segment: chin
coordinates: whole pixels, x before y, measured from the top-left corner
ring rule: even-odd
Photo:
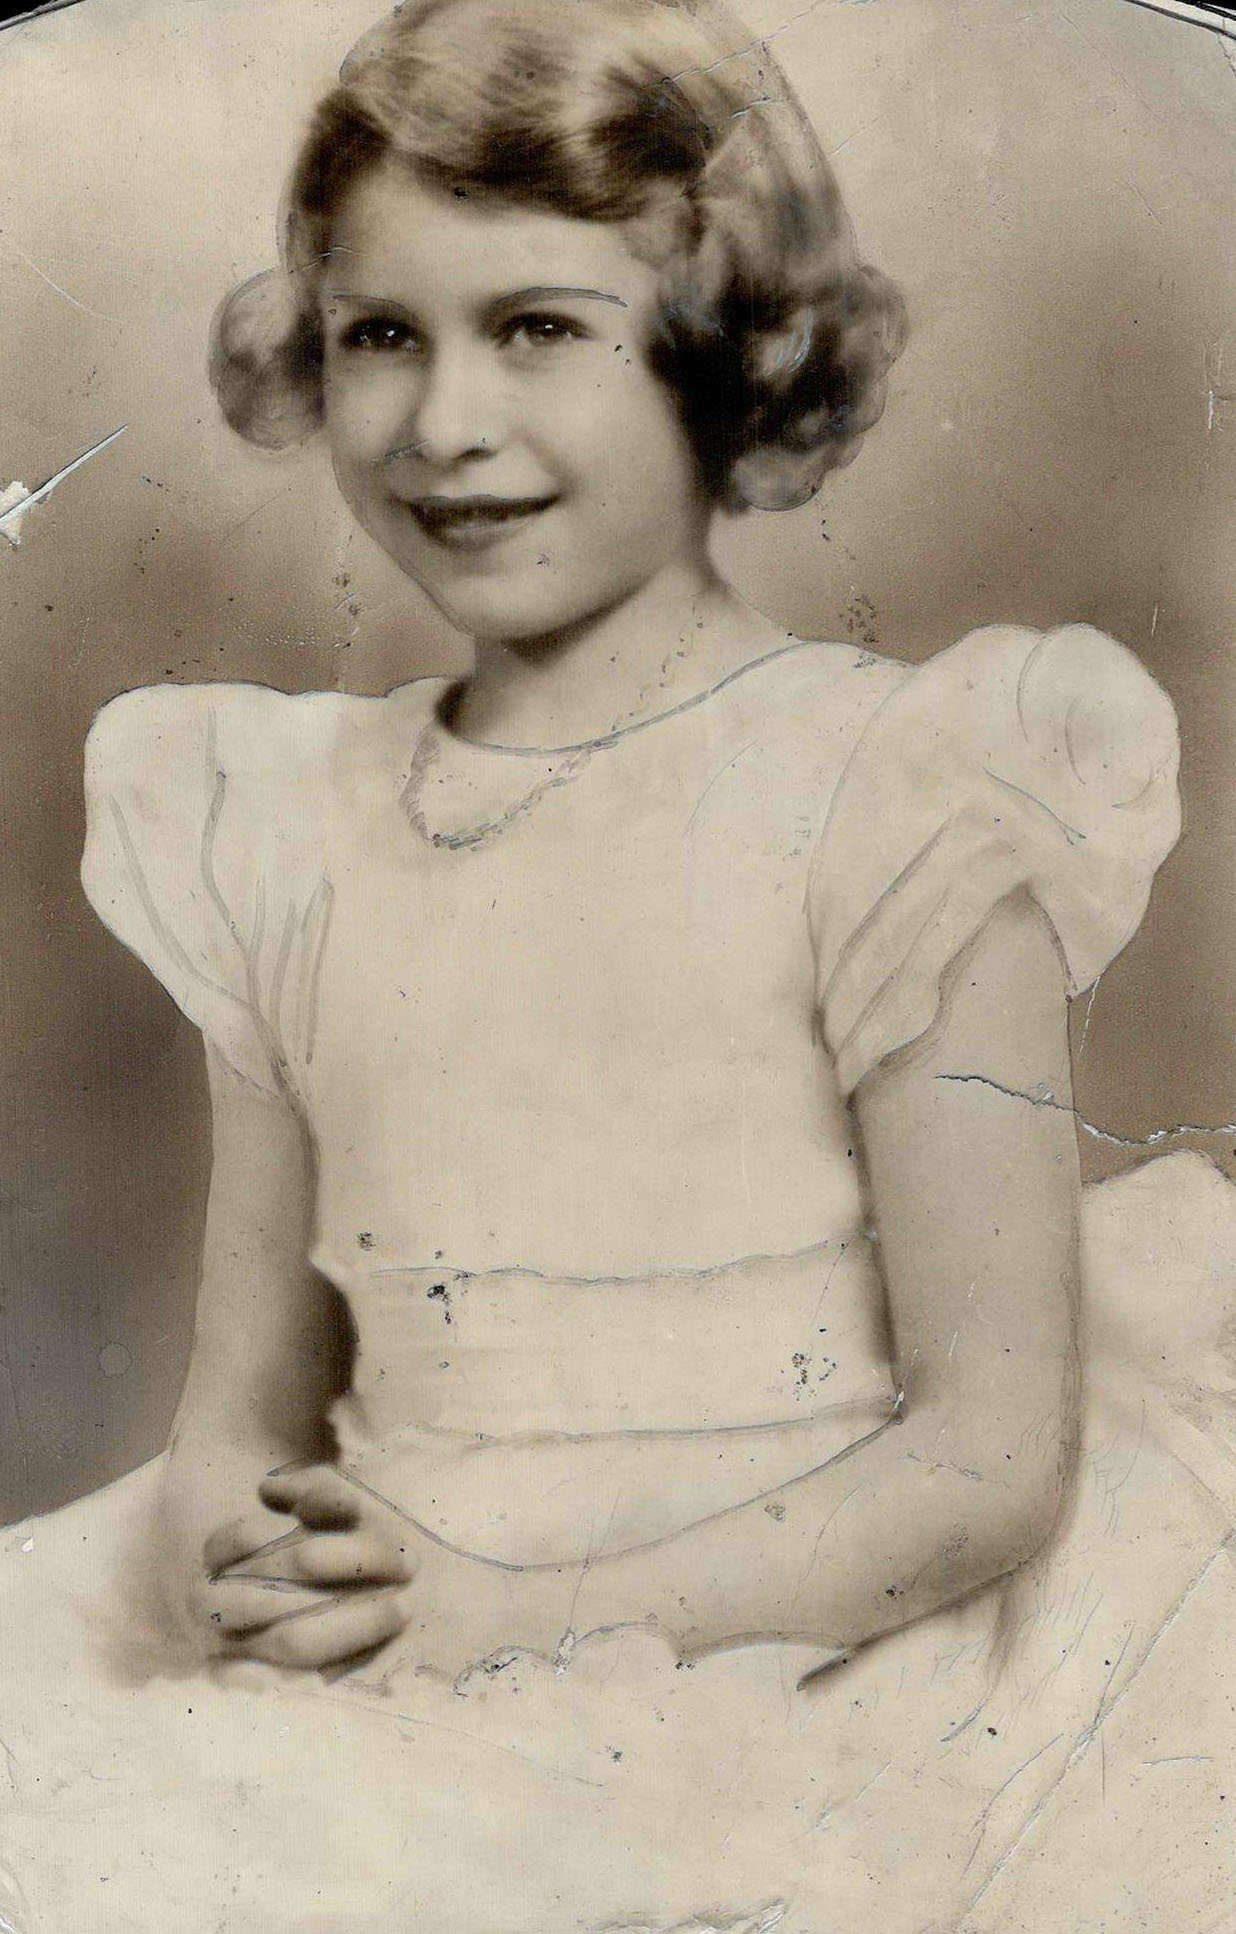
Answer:
[[[563,596],[564,587],[553,585],[552,567],[533,567],[543,573],[530,581],[523,573],[447,585],[426,581],[425,576],[415,576],[421,589],[450,622],[474,640],[489,644],[531,642],[557,634],[584,622],[621,601],[624,592],[618,587],[596,587],[594,596],[584,598]]]

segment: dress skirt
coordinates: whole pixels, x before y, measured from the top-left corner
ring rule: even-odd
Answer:
[[[649,1633],[596,1633],[556,1662],[521,1654],[448,1683],[392,1656],[334,1677],[239,1664],[187,1671],[171,1665],[147,1616],[151,1513],[161,1459],[69,1507],[0,1532],[0,1934],[706,1934],[1108,1934],[1117,1929],[1213,1934],[1231,1927],[1236,1887],[1236,1189],[1203,1158],[1176,1154],[1086,1192],[1085,1423],[1071,1499],[1047,1548],[1015,1577],[825,1669],[806,1647],[745,1646],[684,1667]]]

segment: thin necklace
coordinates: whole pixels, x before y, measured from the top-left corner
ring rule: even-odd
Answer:
[[[421,803],[424,786],[431,770],[442,756],[442,741],[433,731],[435,721],[431,719],[420,734],[400,797],[403,810],[411,825],[426,842],[436,847],[452,849],[477,847],[504,832],[519,819],[532,811],[544,794],[556,787],[569,783],[591,759],[598,748],[593,746],[582,747],[565,760],[562,766],[539,781],[515,802],[496,817],[451,831],[440,831],[430,826]]]
[[[475,749],[513,756],[558,756],[605,749],[627,736],[648,728],[700,705],[749,672],[792,652],[806,648],[814,641],[796,639],[745,663],[726,674],[713,685],[676,703],[665,710],[628,723],[619,723],[603,734],[581,741],[557,746],[515,747],[500,743],[473,739],[461,739],[460,743]]]
[[[625,738],[691,710],[709,700],[740,677],[791,652],[805,648],[812,641],[796,639],[732,670],[710,687],[646,718],[617,724],[606,733],[574,743],[547,747],[514,747],[495,742],[459,738],[444,727],[436,704],[416,743],[400,803],[411,825],[427,843],[443,849],[475,848],[495,838],[533,811],[547,793],[574,780],[600,751],[610,749]],[[564,764],[538,781],[497,817],[450,831],[435,830],[429,823],[421,804],[425,783],[451,737],[466,749],[519,758],[561,758]]]

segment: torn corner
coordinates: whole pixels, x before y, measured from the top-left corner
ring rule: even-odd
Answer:
[[[22,520],[29,505],[26,501],[31,495],[26,485],[20,482],[14,482],[0,492],[0,531],[14,549],[19,546]],[[26,506],[21,511],[13,508],[20,504]]]

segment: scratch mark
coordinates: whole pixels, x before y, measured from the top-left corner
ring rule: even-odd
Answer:
[[[17,1425],[18,1454],[21,1462],[24,1480],[29,1484],[30,1474],[29,1458],[26,1446],[26,1431],[22,1408],[18,1398],[18,1387],[9,1355],[7,1325],[0,1319],[0,1366],[10,1397],[11,1413]]]
[[[962,1734],[975,1720],[984,1709],[985,1701],[980,1701],[964,1719],[958,1722],[941,1737],[941,1743],[946,1744],[951,1742]]]
[[[708,74],[731,62],[765,49],[771,41],[788,31],[795,24],[815,13],[821,5],[827,4],[829,0],[812,0],[812,3],[793,14],[779,26],[720,57],[715,61],[702,67],[690,67],[665,76],[666,81],[675,82],[694,74]]]
[[[1142,191],[1131,181],[1126,181],[1126,185],[1134,194],[1143,205],[1154,221],[1161,228],[1165,227],[1162,219]]]
[[[822,1539],[834,1520],[850,1501],[863,1487],[861,1483],[851,1489],[829,1515],[820,1527],[813,1545],[812,1554],[806,1568],[795,1589],[794,1601],[805,1587],[808,1579],[816,1564]]]
[[[1031,1755],[1012,1773],[1002,1783],[983,1810],[975,1827],[976,1842],[963,1870],[967,1871],[980,1850],[981,1839],[989,1817],[1004,1793],[1034,1763],[1059,1742],[1063,1734],[1057,1734]],[[952,1739],[956,1733],[949,1733],[945,1738]]]
[[[1086,840],[1085,832],[1071,826],[1040,798],[990,768],[984,768],[986,774],[1002,786],[1024,798],[1042,810],[1061,827],[1071,844]]]
[[[18,501],[7,505],[0,514],[0,531],[14,547],[20,542],[20,527],[22,519],[34,507],[44,502],[65,479],[94,456],[110,445],[127,429],[127,424],[122,426],[86,450],[35,490],[27,493]],[[12,489],[25,488],[13,484]]]
[[[772,1934],[780,1926],[788,1910],[786,1901],[775,1901],[753,1911],[745,1910],[734,1915],[709,1912],[675,1923],[672,1928],[663,1928],[663,1934]],[[649,1923],[642,1920],[638,1922],[607,1923],[598,1934],[661,1934]]]
[[[572,1772],[531,1754],[526,1753],[480,1734],[402,1712],[392,1712],[368,1700],[360,1700],[364,1709],[413,1727],[447,1733],[467,1740],[475,1746],[481,1746],[521,1761],[562,1780],[594,1788],[600,1787],[603,1783]],[[355,1698],[355,1694],[350,1691],[342,1696],[350,1701]]]
[[[1078,1060],[1084,1052],[1089,1031],[1092,1012],[1102,976],[1100,974],[1089,991],[1085,1009],[1082,1033],[1078,1049]]]
[[[712,789],[730,768],[750,750],[756,742],[750,741],[730,758],[709,781],[700,795],[684,827],[684,836],[689,833],[700,810]]]
[[[1149,1766],[1156,1766],[1181,1763],[1193,1764],[1202,1763],[1213,1763],[1214,1755],[1175,1755],[1144,1760],[1142,1763]]]
[[[218,541],[220,545],[229,541],[231,537],[261,512],[280,497],[286,494],[290,486],[285,486],[262,501],[224,531]]]
[[[839,143],[828,151],[829,158],[839,154],[855,140],[875,126],[888,118],[886,114],[880,114],[855,129]]]
[[[1205,1562],[1148,1640],[1131,1672],[1114,1696],[1109,1697],[1110,1689],[1129,1649],[1133,1632],[1128,1634],[1106,1680],[1092,1719],[1078,1734],[1057,1775],[1053,1778],[968,1904],[968,1911],[973,1911],[1017,1852],[1070,1772],[1096,1738],[1106,1720],[1128,1694],[1166,1633],[1176,1623],[1217,1562],[1229,1550],[1229,1539],[1225,1541]]]
[[[11,250],[49,287],[77,309],[97,319],[118,322],[126,319],[98,311],[75,297],[45,272],[40,266],[9,234],[6,239]],[[13,25],[18,22],[0,23],[0,27],[6,24]],[[73,0],[65,0],[65,4],[73,3]]]
[[[813,1314],[811,1326],[813,1330],[818,1326],[819,1318],[834,1277],[848,1249],[848,1238],[840,1241],[838,1253],[831,1266],[826,1277]]]
[[[992,1078],[978,1073],[948,1073],[939,1075],[935,1079],[962,1084],[975,1083],[987,1086],[1006,1097],[1071,1115],[1082,1130],[1093,1138],[1111,1145],[1130,1149],[1154,1147],[1163,1141],[1188,1136],[1236,1135],[1236,1122],[1213,1124],[1180,1124],[1155,1130],[1144,1138],[1124,1137],[1086,1121],[1077,1108],[1057,1101],[1051,1093],[1032,1093],[1005,1086]]]

